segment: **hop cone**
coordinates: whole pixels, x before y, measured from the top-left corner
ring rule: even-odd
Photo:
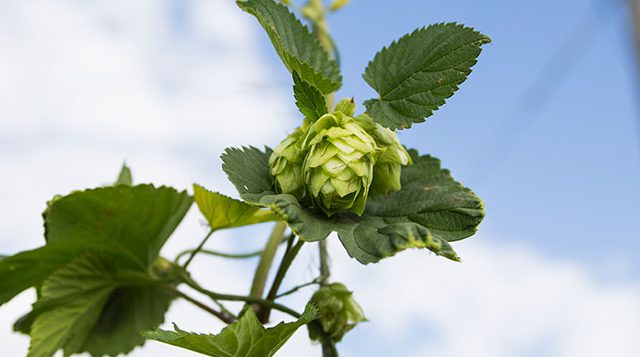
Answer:
[[[407,151],[401,144],[395,132],[374,122],[372,118],[365,114],[362,114],[354,119],[375,139],[379,152],[373,171],[373,181],[371,185],[371,194],[387,194],[401,189],[401,166],[411,164],[411,159]]]
[[[280,193],[284,193],[291,194],[299,200],[303,200],[305,192],[304,183],[302,177],[302,167],[304,159],[304,153],[300,147],[300,138],[303,133],[303,129],[297,128],[294,132],[285,138],[274,150],[269,160],[270,173],[274,178],[276,190]]]
[[[323,331],[324,335],[328,335],[333,342],[339,342],[347,332],[354,328],[360,322],[366,321],[363,310],[357,302],[353,299],[352,294],[342,283],[334,283],[323,287],[316,291],[310,301],[316,305],[320,313],[319,324]],[[321,340],[322,336],[320,332],[310,326],[309,331],[310,338],[313,340]]]
[[[351,211],[359,215],[364,212],[366,201],[371,183],[373,179],[373,169],[377,147],[374,140],[354,119],[339,111],[330,114],[326,114],[309,126],[302,144],[302,150],[306,152],[303,168],[303,179],[308,193],[314,204],[329,216],[338,211]]]

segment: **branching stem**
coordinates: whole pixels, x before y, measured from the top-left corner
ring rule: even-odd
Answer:
[[[250,296],[254,298],[259,299],[263,297],[264,290],[269,271],[279,244],[287,227],[286,223],[281,221],[281,222],[276,223],[270,236],[260,256],[260,260],[256,269],[250,293]]]
[[[202,249],[205,244],[212,235],[213,234],[215,230],[212,228],[209,232],[201,242],[197,248],[191,252],[191,254],[187,260],[182,267],[182,268],[186,270],[194,258]],[[176,263],[178,260],[179,256],[176,259]]]
[[[319,284],[321,279],[317,278],[312,281],[296,286],[285,292],[279,294],[275,296],[274,300],[294,293],[301,289],[309,286]]]
[[[293,241],[297,238],[292,234],[289,240],[285,254],[283,256],[275,277],[266,299],[270,301],[275,301],[279,289],[285,276],[292,264],[304,243],[304,241],[300,240],[293,246]],[[258,317],[262,323],[268,322],[270,314],[270,308],[261,308],[258,313]]]
[[[269,307],[269,308],[284,312],[296,318],[300,318],[301,314],[286,306],[274,302],[259,298],[255,298],[251,296],[246,296],[218,293],[205,289],[192,279],[184,270],[181,277],[183,282],[193,289],[209,297],[214,300],[227,301],[240,301],[261,306]]]
[[[234,317],[227,314],[228,313],[218,311],[199,301],[174,288],[172,291],[182,298],[190,302],[196,306],[209,313],[213,315],[225,323],[230,324],[236,321]]]

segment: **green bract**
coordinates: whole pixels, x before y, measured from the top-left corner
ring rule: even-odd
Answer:
[[[318,326],[314,326],[310,325],[309,332],[311,340],[321,340],[325,334],[328,337],[334,342],[339,342],[347,332],[354,328],[357,324],[366,320],[363,310],[357,302],[352,298],[352,292],[347,289],[346,286],[340,283],[334,283],[320,288],[313,296],[310,301],[317,306],[320,316],[318,322],[323,331],[323,335],[317,331]]]
[[[274,178],[274,182],[276,189],[279,193],[284,193],[291,194],[300,200],[304,199],[305,191],[302,175],[302,170],[304,158],[304,153],[300,147],[300,138],[304,132],[301,128],[297,128],[294,132],[285,138],[274,150],[269,160],[270,172]]]
[[[378,149],[374,139],[352,118],[339,112],[324,115],[309,127],[303,140],[302,147],[306,154],[303,167],[303,178],[309,194],[315,205],[329,216],[338,211],[351,211],[359,215],[364,212],[366,201],[371,183],[373,179],[373,167]]]

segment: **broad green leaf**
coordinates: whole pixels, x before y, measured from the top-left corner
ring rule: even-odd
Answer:
[[[382,49],[368,65],[363,76],[366,82],[376,90],[380,97],[365,101],[367,113],[383,126],[393,129],[410,127],[414,123],[422,122],[441,106],[458,88],[471,72],[471,68],[477,61],[482,45],[491,42],[488,37],[470,28],[454,23],[443,23],[419,29],[401,38],[387,47]]]
[[[308,305],[301,317],[296,322],[286,323],[281,323],[271,328],[265,329],[258,320],[253,309],[248,309],[239,320],[223,329],[218,335],[197,334],[183,331],[174,325],[175,332],[162,330],[150,331],[144,334],[146,338],[155,340],[194,351],[205,355],[217,357],[271,357],[278,351],[295,332],[298,328],[316,319],[317,311],[313,305]]]
[[[482,201],[471,191],[454,180],[448,171],[440,168],[440,161],[428,155],[421,156],[414,150],[409,151],[414,164],[402,168],[402,190],[390,194],[369,197],[364,214],[360,217],[350,214],[335,215],[329,218],[311,208],[302,206],[292,195],[276,194],[270,181],[267,162],[271,151],[263,152],[255,148],[232,149],[228,149],[223,156],[223,168],[240,193],[241,198],[250,203],[270,208],[289,224],[290,228],[303,240],[314,241],[325,239],[331,232],[337,232],[349,255],[364,264],[378,261],[408,248],[426,248],[437,254],[453,260],[459,259],[449,243],[473,235],[484,216]]]
[[[164,187],[157,188],[151,185],[126,186],[121,185],[75,192],[56,201],[49,209],[45,223],[47,243],[75,243],[81,241],[91,241],[91,244],[100,246],[139,267],[146,268],[154,262],[162,246],[183,218],[192,203],[192,198],[185,192],[178,192],[172,188]]]
[[[32,312],[21,320],[21,331],[31,333],[30,357],[50,357],[59,349],[63,349],[66,355],[88,351],[92,356],[115,355],[130,352],[135,346],[144,344],[144,339],[138,332],[160,325],[173,296],[160,282],[153,280],[145,271],[133,271],[119,268],[113,256],[95,252],[87,252],[68,263],[49,276],[42,285],[40,297],[34,305]]]
[[[219,230],[219,229],[236,227],[271,221],[278,219],[270,210],[262,210],[257,206],[248,204],[242,201],[231,198],[216,192],[209,191],[201,186],[194,184],[194,199],[198,207],[207,220],[212,229]]]
[[[130,168],[124,163],[119,174],[114,186],[121,185],[123,185],[132,186],[133,184],[132,174]]]
[[[38,340],[49,341],[59,348],[67,344],[65,333],[76,334],[75,329],[86,331],[79,323],[93,322],[92,329],[87,330],[86,345],[76,347],[96,355],[116,355],[130,350],[144,341],[137,332],[157,326],[161,321],[172,297],[166,290],[166,286],[150,285],[152,265],[157,259],[160,248],[185,215],[192,201],[187,193],[164,187],[158,188],[148,185],[130,186],[120,185],[75,192],[65,197],[55,198],[48,207],[45,221],[47,244],[37,249],[20,253],[0,261],[0,303],[6,302],[25,289],[42,286],[43,293],[31,312],[15,324],[16,330],[31,334],[34,339],[34,355],[46,355],[52,347]],[[96,290],[83,285],[87,279],[78,274],[62,274],[67,269],[78,270],[76,258],[95,251],[109,257],[109,264],[120,273],[114,278],[108,269],[103,271],[113,284],[104,301],[101,294],[89,293]],[[78,288],[77,305],[69,303],[69,298],[53,298],[50,293],[43,294],[60,285]],[[56,328],[32,328],[42,314],[41,322],[59,322]],[[95,320],[91,320],[95,308],[103,306]],[[93,275],[90,280],[104,281]],[[69,278],[61,284],[61,275]]]
[[[253,147],[234,148],[226,148],[221,157],[223,162],[222,167],[231,182],[236,188],[244,200],[251,202],[242,195],[259,195],[271,193],[274,189],[272,179],[269,173],[269,169],[268,160],[272,153],[272,149],[265,147],[265,152]]]
[[[271,0],[238,0],[237,3],[240,8],[255,17],[266,31],[277,53],[290,72],[297,72],[302,79],[310,83],[324,94],[328,94],[340,88],[342,79],[337,63],[331,59],[318,41],[302,23],[283,5]]]
[[[112,285],[109,280],[109,274],[113,267],[105,265],[98,261],[82,256],[52,274],[43,284],[40,297],[34,306],[34,310],[40,313],[30,319],[34,321],[30,328],[31,342],[28,357],[51,357],[58,349],[65,348],[65,355],[71,354],[86,337],[113,289]]]
[[[38,286],[53,271],[73,258],[83,249],[91,249],[90,244],[83,243],[70,245],[56,244],[49,245],[32,250],[22,252],[4,259],[0,263],[0,305],[5,303],[21,292],[31,287]]]
[[[296,104],[299,110],[304,116],[312,121],[316,120],[323,115],[327,113],[327,105],[324,97],[320,91],[312,85],[301,79],[297,73],[293,71],[294,91],[294,96],[296,100]]]

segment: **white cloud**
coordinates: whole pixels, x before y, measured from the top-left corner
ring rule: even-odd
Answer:
[[[375,338],[381,344],[402,346],[406,356],[606,356],[636,356],[640,351],[640,340],[636,337],[640,327],[640,285],[629,283],[608,283],[600,281],[584,265],[545,257],[526,246],[497,244],[481,236],[458,244],[464,259],[463,263],[457,264],[417,251],[410,251],[376,265],[363,267],[344,259],[336,259],[335,269],[356,293],[372,323],[360,327],[361,337]]]
[[[194,181],[228,193],[234,192],[220,172],[218,154],[229,145],[273,143],[295,124],[287,81],[270,78],[268,67],[260,57],[256,24],[227,0],[159,1],[5,1],[0,16],[0,172],[0,198],[0,254],[40,245],[42,232],[40,214],[46,200],[54,194],[112,181],[123,159],[128,159],[138,180],[187,187]],[[581,264],[545,257],[525,247],[504,246],[480,237],[457,245],[466,261],[458,265],[422,252],[408,251],[377,265],[363,267],[348,258],[338,243],[332,242],[335,278],[346,282],[355,291],[371,322],[363,325],[347,337],[343,346],[347,355],[360,355],[453,356],[637,356],[640,348],[634,334],[640,331],[640,286],[629,283],[606,284]],[[204,284],[228,292],[245,292],[252,264],[199,258],[192,268]],[[33,294],[28,291],[0,309],[0,338],[5,356],[24,355],[29,340],[10,331],[13,320],[27,309]],[[192,307],[180,301],[173,306],[167,318],[187,329],[213,332],[222,326]],[[194,211],[167,246],[168,255],[195,244],[203,233]],[[213,242],[220,248],[238,248],[238,241],[257,247],[261,242],[249,237],[265,234],[265,227],[240,233],[222,233]],[[313,249],[307,247],[287,283],[309,279],[315,272]],[[319,355],[319,349],[310,346],[303,330],[283,349],[282,356]],[[134,351],[133,356],[192,356],[189,352],[150,342],[145,348]],[[300,308],[303,300],[291,299]]]
[[[7,210],[0,232],[0,250],[23,248],[40,242],[40,213],[46,200],[56,193],[64,193],[79,187],[93,186],[111,181],[124,159],[131,163],[137,180],[186,187],[194,181],[231,193],[233,188],[221,176],[219,155],[226,146],[274,144],[294,122],[286,77],[275,85],[257,48],[255,25],[229,1],[108,1],[82,2],[66,1],[4,1],[0,19],[0,129],[0,169],[3,173],[0,195]]]

